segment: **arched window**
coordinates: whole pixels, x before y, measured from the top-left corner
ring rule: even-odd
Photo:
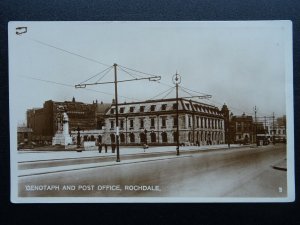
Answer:
[[[86,134],[84,137],[84,141],[88,141],[88,136]]]
[[[151,141],[152,143],[156,142],[156,134],[153,132],[151,132],[150,135]]]
[[[115,134],[112,134],[110,135],[111,139],[111,143],[115,143]]]
[[[135,142],[135,137],[134,133],[130,133],[130,142],[133,143]]]
[[[140,143],[146,143],[146,135],[143,131],[141,134],[140,132]]]
[[[162,132],[161,134],[162,138],[162,142],[165,143],[167,143],[168,142],[167,137],[167,133],[166,132]]]
[[[125,137],[124,133],[121,133],[120,136],[120,142],[123,143],[125,142]]]
[[[188,141],[191,142],[191,132],[189,132],[188,135]]]
[[[91,141],[95,141],[95,139],[94,135],[91,135]]]
[[[177,142],[177,137],[178,139],[177,131],[174,131],[173,134],[173,139],[176,144]]]

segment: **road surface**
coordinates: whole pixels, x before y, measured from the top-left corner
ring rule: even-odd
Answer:
[[[123,160],[119,163],[112,161],[85,162],[81,164],[75,163],[69,166],[53,165],[48,168],[42,168],[36,171],[28,164],[26,168],[20,169],[19,182],[19,197],[26,197],[143,197],[287,197],[287,175],[285,170],[286,150],[286,145],[271,145],[257,148],[240,148],[201,152],[187,152],[179,156],[167,155],[153,157],[139,158],[134,157]]]

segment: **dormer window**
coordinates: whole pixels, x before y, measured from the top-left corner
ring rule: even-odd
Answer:
[[[124,113],[124,109],[126,108],[122,107],[120,109],[120,113]]]
[[[114,114],[114,108],[113,108],[111,109],[110,110],[110,114]]]
[[[151,111],[155,111],[155,109],[156,105],[151,105],[150,110]]]
[[[140,106],[140,112],[144,112],[145,108],[145,106]]]
[[[189,103],[187,103],[185,104],[187,109],[188,109],[189,111],[190,107]]]
[[[162,110],[166,110],[167,104],[162,104],[161,108]]]
[[[134,112],[134,107],[130,107],[130,112]]]
[[[177,110],[177,103],[174,103],[173,106],[173,110]]]

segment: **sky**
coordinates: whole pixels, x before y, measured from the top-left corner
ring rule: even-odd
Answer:
[[[256,106],[258,116],[271,116],[274,111],[276,117],[284,115],[291,102],[290,95],[292,91],[289,87],[292,79],[291,68],[292,55],[291,50],[291,25],[288,21],[259,22],[9,22],[9,56],[10,110],[11,116],[19,123],[26,121],[26,109],[42,107],[44,102],[48,100],[61,101],[71,101],[74,96],[77,101],[91,103],[96,100],[110,103],[114,97],[114,84],[93,85],[86,88],[75,89],[75,85],[95,76],[84,83],[95,83],[101,76],[105,75],[99,82],[114,81],[114,70],[105,70],[115,63],[119,65],[117,72],[118,80],[147,77],[147,74],[161,76],[160,82],[145,80],[119,83],[118,88],[119,102],[141,101],[153,98],[175,97],[175,89],[167,90],[174,86],[171,79],[177,72],[181,77],[179,97],[194,95],[213,95],[210,99],[193,99],[195,100],[220,107],[225,103],[233,114],[240,115],[244,112],[249,115],[254,115],[254,107]],[[16,36],[16,27],[27,27],[27,32]],[[193,91],[184,92],[185,88]],[[137,70],[145,73],[133,72]]]

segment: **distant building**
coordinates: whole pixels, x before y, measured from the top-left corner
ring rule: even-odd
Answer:
[[[74,97],[71,101],[60,102],[49,100],[44,103],[43,108],[36,108],[27,110],[27,127],[32,129],[32,139],[36,141],[51,141],[56,132],[61,121],[63,112],[66,112],[69,118],[69,128],[70,132],[76,130],[78,126],[82,130],[89,130],[102,129],[104,121],[103,117],[110,104],[106,104],[101,102],[99,105],[97,101],[91,104],[87,104],[82,102],[76,102]]]
[[[173,145],[177,144],[176,133],[177,124],[179,124],[179,143],[187,145],[197,145],[220,144],[225,143],[224,112],[228,110],[226,106],[221,112],[217,107],[195,101],[179,98],[179,121],[177,121],[176,112],[177,110],[176,99],[172,98],[173,99],[155,100],[127,103],[122,103],[118,105],[119,111],[119,141],[121,145],[140,145],[146,143],[150,145]],[[103,143],[111,144],[116,142],[116,118],[115,120],[116,109],[113,103],[105,115],[105,130],[102,139]]]
[[[248,116],[244,113],[240,116],[234,116],[232,115],[230,119],[230,129],[229,127],[230,133],[230,137],[231,143],[254,143],[255,141],[254,128],[253,124],[253,120],[252,116]]]
[[[19,144],[23,143],[24,145],[31,144],[32,138],[32,132],[33,132],[31,128],[25,127],[17,127],[17,143]]]

